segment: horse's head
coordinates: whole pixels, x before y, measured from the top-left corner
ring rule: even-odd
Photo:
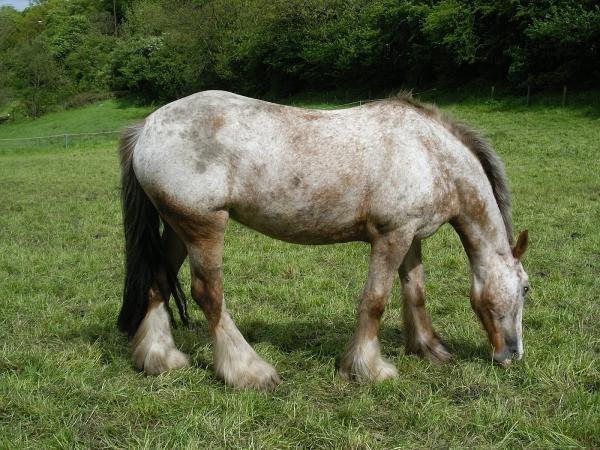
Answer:
[[[496,266],[486,274],[481,283],[473,283],[471,295],[471,303],[474,310],[480,319],[487,333],[494,350],[493,356],[494,360],[502,365],[510,364],[514,355],[520,360],[524,352],[522,336],[522,314],[524,298],[529,288],[528,277],[521,264],[521,258],[527,247],[528,239],[528,234],[526,230],[521,232],[515,245],[512,250],[512,256],[507,263],[505,262]]]

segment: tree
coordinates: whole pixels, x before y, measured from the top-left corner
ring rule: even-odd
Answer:
[[[14,63],[15,83],[17,89],[24,101],[27,114],[33,117],[39,117],[47,107],[55,103],[58,96],[58,92],[66,83],[61,69],[54,60],[43,40],[37,39],[30,43],[26,43],[15,54],[16,58]]]

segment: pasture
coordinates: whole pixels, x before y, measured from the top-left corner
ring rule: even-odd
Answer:
[[[505,162],[513,198],[515,230],[529,228],[530,245],[523,262],[532,284],[523,315],[525,358],[505,369],[492,365],[487,339],[468,303],[469,275],[466,256],[456,235],[448,225],[423,244],[429,309],[434,327],[453,352],[453,361],[441,366],[404,354],[398,281],[384,315],[381,334],[382,352],[399,368],[399,380],[358,386],[336,377],[336,361],[354,330],[356,302],[366,276],[368,248],[365,244],[308,247],[277,242],[231,222],[226,236],[224,277],[227,308],[248,340],[279,372],[284,382],[273,392],[237,391],[224,386],[213,375],[209,333],[201,313],[191,300],[192,327],[173,330],[178,347],[191,356],[192,368],[148,378],[132,369],[126,337],[117,332],[115,324],[121,297],[123,266],[116,141],[104,141],[70,148],[2,149],[0,157],[0,447],[50,447],[341,448],[446,447],[600,447],[600,229],[600,113],[592,107],[519,106],[513,102],[475,100],[441,103],[443,111],[483,131]],[[49,115],[37,121],[0,126],[0,138],[51,134],[47,130],[92,131],[136,122],[150,109],[107,104]],[[184,266],[181,279],[187,292],[190,278]]]

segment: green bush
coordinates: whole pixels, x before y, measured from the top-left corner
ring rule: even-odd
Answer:
[[[593,0],[543,0],[529,3],[519,0],[208,0],[69,0],[44,0],[20,13],[9,7],[0,7],[0,104],[19,98],[31,115],[38,115],[50,105],[80,93],[128,90],[164,102],[202,89],[221,88],[253,95],[283,96],[304,90],[389,88],[407,84],[462,84],[482,81],[514,88],[530,85],[537,89],[554,89],[565,84],[592,88],[600,76],[600,8]]]

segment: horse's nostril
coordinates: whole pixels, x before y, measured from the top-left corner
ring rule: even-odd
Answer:
[[[507,346],[507,353],[511,358],[515,358],[518,360],[520,360],[522,356],[522,353],[518,345],[509,345],[511,346]]]
[[[516,338],[512,337],[506,339],[506,347],[509,353],[518,353],[519,351],[518,341]]]

